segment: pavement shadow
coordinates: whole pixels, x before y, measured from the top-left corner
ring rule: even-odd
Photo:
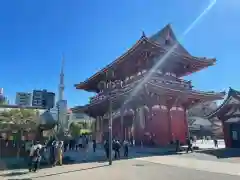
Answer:
[[[33,180],[30,178],[23,178],[19,179],[18,177],[18,179],[14,178],[13,179],[11,178],[7,180]]]
[[[26,172],[12,172],[5,174],[1,174],[0,176],[4,177],[17,176],[28,174],[28,172],[24,171]]]
[[[164,156],[175,155],[178,153],[174,150],[171,150],[163,152],[163,150],[162,152],[160,147],[159,151],[157,151],[157,147],[154,152],[148,152],[143,150],[137,151],[129,151],[129,155],[128,157],[124,157],[123,154],[123,152],[120,153],[120,158],[115,159],[114,157],[114,155],[112,160],[115,161],[130,159],[141,158],[155,156]],[[108,160],[104,153],[103,152],[101,156],[97,156],[93,158],[88,159],[84,159],[80,161],[76,162],[77,164],[86,163],[95,163],[93,162],[102,163],[108,161]]]
[[[51,173],[43,175],[38,176],[34,176],[30,178],[32,179],[36,179],[41,178],[54,176],[64,174],[70,173],[83,171],[88,170],[99,168],[101,168],[109,165],[99,165],[101,166],[96,166],[88,168],[84,168],[76,170],[68,171],[61,172],[57,173]]]
[[[130,147],[128,158],[123,156],[123,152],[121,149],[121,157],[118,159],[114,159],[113,157],[113,161],[130,159],[147,157],[156,156],[160,156],[173,155],[177,154],[175,150],[169,149],[171,150],[164,150],[161,148],[154,148],[153,147],[151,151],[146,151],[146,149],[144,148],[135,148],[131,149]],[[64,156],[63,160],[63,164],[66,165],[74,164],[91,163],[102,163],[108,161],[103,150],[102,152],[102,149],[97,149],[98,153],[94,154],[94,153],[88,157],[88,156],[82,158],[82,159],[77,157],[79,152],[75,152],[75,156],[68,155]],[[28,169],[28,162],[27,160],[20,163],[11,164],[5,163],[4,162],[4,166],[2,166],[1,170],[9,170],[24,169]],[[48,163],[44,161],[42,161],[40,166],[40,170],[41,169],[51,168],[52,166]]]
[[[240,157],[240,149],[235,149],[224,148],[220,149],[210,149],[198,151],[198,153],[200,153],[214,156],[220,159],[221,158],[227,158]]]
[[[0,171],[3,170],[9,170],[24,169],[28,169],[28,161],[27,159],[24,161],[17,162],[19,161],[17,161],[13,163],[12,162],[10,163],[6,161],[1,161],[0,170]],[[67,165],[70,164],[74,164],[75,162],[74,160],[69,157],[64,157],[63,160],[63,164]],[[46,161],[41,161],[40,168],[40,169],[47,168],[51,168],[52,166]]]

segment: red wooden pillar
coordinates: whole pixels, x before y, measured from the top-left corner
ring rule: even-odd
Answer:
[[[169,139],[168,137],[169,143],[173,140],[172,137],[172,120],[170,111],[171,109],[171,107],[168,103],[167,107],[167,111],[168,123],[168,129]]]
[[[169,142],[170,144],[173,140],[173,135],[172,122],[173,124],[171,114],[171,109],[176,101],[178,99],[173,99],[171,96],[169,100],[168,98],[166,104],[167,105],[167,109],[168,123],[169,138]]]
[[[187,110],[185,106],[182,106],[184,111],[184,118],[185,132],[185,142],[186,144],[186,140],[190,135],[189,128],[187,116]]]

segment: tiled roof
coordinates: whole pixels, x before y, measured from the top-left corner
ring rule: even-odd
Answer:
[[[176,52],[180,54],[191,56],[189,52],[180,44],[175,35],[172,29],[170,24],[168,24],[162,29],[150,37],[149,39],[162,46],[166,48],[166,49],[170,48],[174,45],[177,44],[177,47],[173,50]],[[166,40],[170,42],[167,44],[166,45]]]
[[[206,116],[208,118],[212,118],[216,116],[218,112],[219,113],[226,105],[231,105],[236,104],[240,105],[240,92],[231,88],[230,88],[226,99],[223,102],[218,108]]]

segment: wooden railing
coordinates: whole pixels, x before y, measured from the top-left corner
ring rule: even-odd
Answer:
[[[121,93],[122,90],[127,91],[128,91],[128,89],[134,88],[138,83],[144,79],[144,76],[149,72],[145,72],[143,73],[135,75],[137,76],[132,76],[128,78],[127,77],[124,81],[118,80],[114,81],[107,84],[107,88],[100,92],[96,95],[90,98],[90,103],[94,102],[98,100],[104,100],[111,92],[111,95]],[[172,86],[179,87],[177,88],[182,87],[183,89],[187,89],[191,90],[193,86],[192,87],[191,81],[186,81],[178,78],[170,73],[166,73],[164,74],[157,72],[152,72],[150,79],[148,82],[150,81],[158,84]]]

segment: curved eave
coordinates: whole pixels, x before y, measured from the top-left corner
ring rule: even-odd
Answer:
[[[187,71],[182,73],[180,73],[178,77],[181,77],[191,75],[192,73],[200,71],[208,67],[215,65],[215,63],[211,63],[213,64],[201,65],[200,67],[196,68],[191,71]]]
[[[147,83],[158,88],[164,89],[165,91],[177,93],[183,93],[187,92],[185,93],[190,94],[196,96],[214,97],[216,100],[223,99],[223,96],[225,96],[225,92],[221,92],[217,93],[213,92],[209,92],[193,91],[195,90],[190,91],[182,90],[174,89],[160,85],[157,85],[150,82]]]
[[[213,65],[216,63],[216,58],[203,58],[191,56],[192,55],[181,54],[177,52],[176,52],[173,50],[174,51],[170,53],[176,56],[180,56],[184,58],[186,60],[190,62],[193,62],[200,65],[200,64],[204,67],[202,68]],[[162,46],[158,43],[154,41],[149,38],[147,38],[147,41],[155,46],[160,47],[162,49],[167,52],[168,50],[164,47]]]
[[[83,89],[88,91],[92,91],[91,90],[85,87],[91,81],[95,78],[100,75],[104,72],[111,68],[115,65],[124,62],[127,58],[125,57],[132,53],[142,44],[146,42],[149,43],[155,47],[160,48],[164,53],[164,51],[167,52],[168,50],[164,47],[147,37],[143,34],[141,38],[125,53],[110,64],[83,82],[78,83],[80,84],[76,84],[73,86],[77,89]],[[199,67],[195,69],[194,72],[199,71],[202,69],[215,64],[216,60],[215,58],[210,59],[204,58],[200,58],[194,57],[190,55],[180,54],[174,51],[170,53],[176,56],[180,56],[184,58],[183,59],[191,63],[195,63],[194,64]],[[183,76],[185,75],[193,73],[191,72],[187,72],[182,74],[179,76]]]
[[[86,106],[76,106],[72,108],[69,109],[73,112],[71,113],[75,113],[84,112],[84,111],[86,108]]]
[[[176,93],[186,93],[190,95],[195,96],[205,97],[206,99],[215,100],[223,99],[224,95],[225,97],[225,92],[221,92],[217,93],[213,92],[209,92],[191,91],[187,91],[187,92],[183,90],[173,89],[165,86],[159,85],[154,84],[150,82],[146,83],[158,89],[162,89],[166,92],[171,92],[175,94]],[[107,97],[106,99],[98,100],[87,105],[83,107],[80,108],[85,110],[93,106],[101,106],[99,105],[107,100]],[[111,97],[113,102],[116,101],[118,101],[118,97],[119,98],[130,93],[134,90],[133,89],[129,89],[129,90],[119,94],[117,96]]]
[[[132,53],[142,44],[144,44],[144,41],[145,43],[147,39],[145,35],[143,35],[130,49],[121,56],[119,57],[110,64],[105,67],[86,80],[83,82],[78,83],[80,84],[76,84],[73,86],[77,89],[86,89],[83,87],[95,78],[100,75],[104,72],[105,72],[109,69],[113,67],[115,65],[123,62],[126,58],[126,56],[127,56]]]
[[[227,103],[231,100],[231,96],[232,97],[236,98],[240,100],[239,97],[240,99],[240,92],[235,90],[231,88],[229,88],[228,95],[227,97],[221,105],[215,110],[205,117],[209,119],[216,117],[214,116],[218,116],[217,115],[225,105],[229,104]]]

